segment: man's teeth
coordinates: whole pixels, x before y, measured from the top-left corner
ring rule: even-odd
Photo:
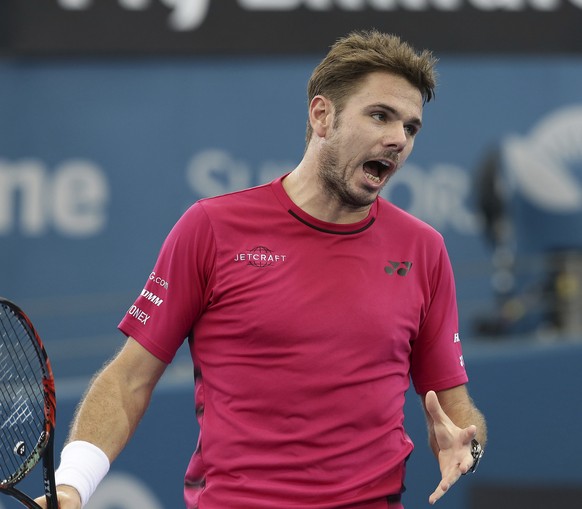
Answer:
[[[379,183],[381,182],[381,179],[378,177],[367,172],[364,172],[366,177],[374,182]]]

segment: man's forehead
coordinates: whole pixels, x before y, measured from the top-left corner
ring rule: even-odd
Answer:
[[[377,104],[384,104],[393,108],[398,107],[406,108],[410,114],[421,115],[423,107],[422,95],[419,89],[402,76],[393,73],[385,72],[373,72],[365,76],[360,82],[348,99],[348,102],[355,102],[372,105]]]

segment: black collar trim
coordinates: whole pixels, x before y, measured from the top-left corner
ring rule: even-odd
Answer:
[[[360,233],[368,229],[375,222],[375,218],[373,216],[368,223],[362,227],[356,230],[348,231],[339,231],[322,228],[314,225],[305,220],[299,216],[291,210],[287,210],[293,217],[301,222],[306,225],[318,231],[325,233],[339,235],[350,235]]]

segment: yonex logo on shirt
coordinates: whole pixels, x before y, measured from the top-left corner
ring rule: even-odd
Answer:
[[[144,325],[146,325],[147,321],[152,316],[147,314],[142,310],[133,304],[128,311],[127,314],[134,317],[136,319]]]
[[[409,261],[388,261],[389,265],[385,266],[384,270],[389,276],[396,274],[403,277],[407,275],[411,269],[413,263]]]

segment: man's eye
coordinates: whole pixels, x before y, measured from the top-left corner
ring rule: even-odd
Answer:
[[[404,126],[407,133],[411,136],[415,136],[418,132],[419,129],[415,126],[413,125]]]
[[[374,119],[379,121],[383,121],[386,119],[386,115],[382,112],[376,112],[371,115]]]

